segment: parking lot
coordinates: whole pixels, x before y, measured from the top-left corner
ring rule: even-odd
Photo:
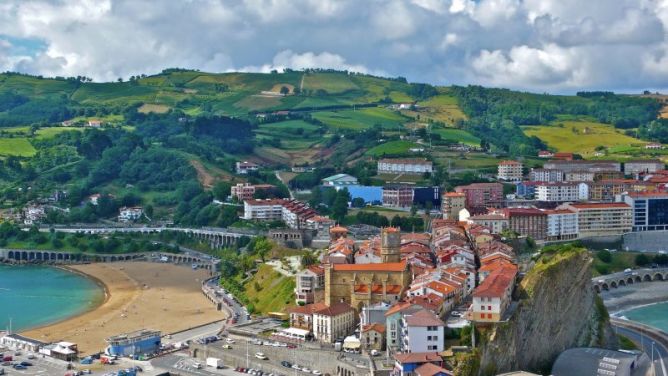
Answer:
[[[76,362],[72,363],[73,370],[68,370],[68,362],[56,359],[39,354],[21,351],[20,355],[16,355],[17,352],[9,350],[0,350],[1,353],[12,356],[12,362],[0,362],[0,364],[11,363],[6,365],[0,365],[0,369],[5,371],[5,375],[15,376],[19,375],[26,376],[55,376],[64,375],[76,371],[90,372],[91,375],[105,375],[122,369],[126,369],[139,364],[143,369],[148,370],[152,367],[146,362],[140,362],[123,359],[118,361],[116,365],[102,365],[97,361],[89,365],[83,365]],[[24,369],[15,369],[12,365],[27,362],[31,364]]]

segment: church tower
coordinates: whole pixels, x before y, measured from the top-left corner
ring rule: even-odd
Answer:
[[[386,263],[393,263],[400,262],[401,254],[400,250],[401,242],[401,238],[400,229],[392,227],[388,227],[381,230],[381,262]]]

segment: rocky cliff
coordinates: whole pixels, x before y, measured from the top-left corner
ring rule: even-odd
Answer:
[[[516,295],[519,299],[519,305],[509,321],[487,328],[479,328],[479,365],[478,374],[484,376],[514,370],[528,370],[540,372],[549,372],[551,365],[559,353],[566,349],[579,346],[616,347],[616,338],[609,325],[608,313],[602,301],[593,290],[591,283],[591,258],[585,249],[568,246],[561,246],[544,253],[522,280],[516,290]]]

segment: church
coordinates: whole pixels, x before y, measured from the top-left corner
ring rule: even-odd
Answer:
[[[357,264],[329,264],[325,270],[325,302],[328,306],[340,302],[345,302],[349,304],[359,312],[363,306],[376,304],[382,302],[392,303],[399,300],[411,281],[411,276],[407,262],[401,259],[401,234],[399,229],[390,227],[381,229],[381,247],[380,251],[381,263]]]

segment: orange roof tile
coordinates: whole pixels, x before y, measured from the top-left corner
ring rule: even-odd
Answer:
[[[386,328],[385,329],[385,325],[377,323],[372,323],[370,324],[364,325],[362,329],[362,332],[375,331],[379,333],[384,333]]]
[[[512,265],[506,265],[494,271],[474,290],[473,295],[475,297],[501,297],[509,287],[513,284],[518,271],[517,266],[510,264]]]

